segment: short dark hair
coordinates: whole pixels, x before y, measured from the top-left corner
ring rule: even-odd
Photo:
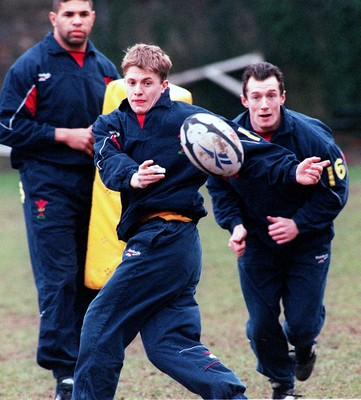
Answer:
[[[61,3],[65,3],[72,0],[53,0],[52,7],[53,12],[58,12],[60,7]],[[91,0],[82,0],[80,1],[85,1],[89,3],[92,10],[93,8],[93,1]]]
[[[263,81],[270,77],[275,76],[279,83],[279,88],[281,95],[285,90],[284,75],[280,69],[276,66],[268,62],[260,62],[253,64],[249,65],[245,70],[242,76],[242,93],[245,98],[247,98],[247,93],[246,93],[248,81],[252,77],[258,81]]]

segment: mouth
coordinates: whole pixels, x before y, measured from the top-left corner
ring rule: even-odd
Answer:
[[[84,36],[84,32],[80,30],[74,30],[70,32],[72,33],[71,34],[75,36]]]

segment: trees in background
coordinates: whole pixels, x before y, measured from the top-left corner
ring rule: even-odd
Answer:
[[[332,121],[333,113],[341,114],[343,110],[347,114],[361,116],[361,2],[357,0],[291,0],[255,0],[253,4],[257,12],[257,18],[261,25],[260,31],[267,39],[265,43],[265,56],[275,61],[285,70],[288,86],[292,88],[289,92],[292,97],[292,102],[296,108],[300,108],[311,114]]]
[[[175,0],[170,2],[162,0],[94,0],[97,20],[92,37],[97,46],[119,66],[126,47],[140,41],[158,44],[169,53],[174,63],[173,72],[178,72],[255,51],[262,53],[265,59],[279,66],[286,74],[287,106],[328,121],[332,120],[334,111],[341,107],[361,106],[361,0],[233,0]],[[16,10],[11,0],[0,0],[1,13],[0,18],[0,55],[0,78],[1,82],[10,63],[29,46],[41,38],[45,32],[51,29],[47,19],[50,0],[20,0],[16,2]],[[196,103],[231,118],[241,111],[239,99],[208,81],[201,81],[189,87]],[[231,74],[239,80],[242,71]]]

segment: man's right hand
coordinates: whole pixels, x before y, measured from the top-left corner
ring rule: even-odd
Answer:
[[[66,128],[55,128],[55,141],[66,145],[71,148],[84,152],[93,158],[94,154],[94,150],[93,146],[95,142],[92,132],[92,125],[87,128],[72,128],[74,129]]]
[[[135,189],[144,189],[149,185],[159,181],[160,180],[165,178],[165,169],[158,165],[154,165],[154,160],[145,160],[139,167],[137,172],[133,174],[130,183],[131,187]]]

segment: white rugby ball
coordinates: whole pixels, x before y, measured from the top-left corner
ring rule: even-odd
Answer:
[[[182,125],[180,135],[181,144],[185,153],[189,159],[197,168],[210,175],[231,176],[236,174],[242,166],[244,154],[242,145],[235,131],[224,121],[215,115],[204,113],[198,113],[188,117]]]

